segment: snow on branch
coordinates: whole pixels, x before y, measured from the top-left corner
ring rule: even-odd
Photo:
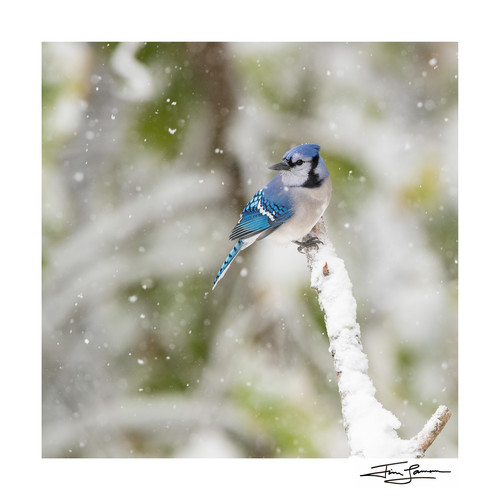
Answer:
[[[440,406],[419,433],[409,440],[400,439],[396,431],[402,426],[398,419],[375,398],[375,388],[368,374],[368,359],[361,344],[360,329],[356,319],[356,302],[352,293],[352,285],[342,259],[338,258],[330,240],[322,217],[305,239],[316,238],[320,241],[320,245],[306,247],[304,251],[311,274],[311,287],[317,291],[320,305],[324,313],[326,327],[330,343],[330,351],[333,357],[341,400],[343,418],[351,456],[368,457],[422,457],[452,415],[446,406]]]

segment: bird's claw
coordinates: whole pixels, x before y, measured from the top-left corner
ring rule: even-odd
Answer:
[[[319,243],[324,244],[320,239],[316,237],[313,237],[309,239],[304,241],[292,241],[299,246],[298,247],[297,249],[300,253],[304,253],[304,250],[308,248],[315,247],[316,250],[318,250],[318,245]]]

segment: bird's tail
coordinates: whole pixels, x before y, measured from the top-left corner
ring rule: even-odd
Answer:
[[[246,246],[244,240],[239,240],[230,252],[221,267],[215,278],[212,287],[212,291],[219,281],[224,275],[232,262],[239,252]]]

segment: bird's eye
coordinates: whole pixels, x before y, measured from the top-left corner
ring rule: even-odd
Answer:
[[[298,161],[297,159],[296,165],[301,165],[303,164],[303,160],[299,159]]]

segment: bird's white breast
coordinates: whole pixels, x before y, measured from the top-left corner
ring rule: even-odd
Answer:
[[[328,177],[320,187],[314,188],[295,187],[291,188],[292,201],[295,213],[293,217],[287,221],[268,237],[279,242],[287,242],[300,239],[309,233],[319,219],[323,214],[330,203],[332,190],[330,180]]]

